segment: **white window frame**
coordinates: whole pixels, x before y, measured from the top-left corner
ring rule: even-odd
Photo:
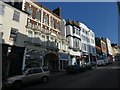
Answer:
[[[15,10],[14,9],[13,20],[18,21],[20,20],[20,12],[19,12]]]
[[[18,29],[12,27],[11,26],[10,35],[9,39],[13,41],[16,41],[17,37]]]

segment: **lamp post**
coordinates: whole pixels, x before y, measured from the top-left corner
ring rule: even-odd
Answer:
[[[7,56],[9,56],[9,54],[11,51],[11,47],[8,47]]]
[[[10,60],[9,55],[11,51],[11,47],[8,47],[7,55],[8,61],[8,66],[6,67],[5,78],[7,77],[9,73],[10,62],[9,58]]]

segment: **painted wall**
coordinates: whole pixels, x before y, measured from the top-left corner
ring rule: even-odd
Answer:
[[[2,43],[11,44],[9,45],[14,45],[24,47],[24,42],[26,39],[26,27],[25,27],[27,23],[27,14],[21,11],[16,9],[11,6],[7,5],[8,4],[2,3],[5,4],[4,15],[2,17],[2,26],[3,36],[4,42]],[[11,33],[10,35],[11,29],[11,27],[14,28],[18,29],[16,41],[10,40],[10,37]],[[14,10],[15,10],[20,13],[19,21],[17,21],[13,20]]]

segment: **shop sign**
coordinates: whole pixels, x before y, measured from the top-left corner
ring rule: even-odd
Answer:
[[[59,59],[62,60],[69,60],[69,55],[65,53],[59,53]]]

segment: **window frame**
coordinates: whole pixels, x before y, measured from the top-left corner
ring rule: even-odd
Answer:
[[[18,29],[11,27],[9,39],[13,41],[16,41],[17,35],[18,33]]]
[[[5,4],[4,6],[1,2],[0,7],[0,15],[4,15],[5,11]]]
[[[19,22],[20,20],[20,12],[19,12],[16,10],[14,10],[13,16],[13,20],[14,20]]]

